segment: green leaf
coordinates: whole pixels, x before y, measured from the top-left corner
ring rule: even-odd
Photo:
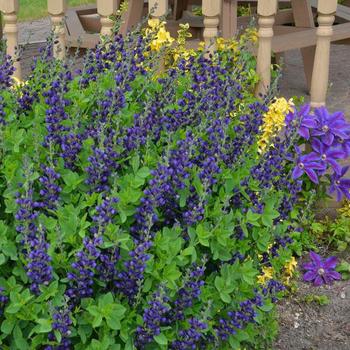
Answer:
[[[211,235],[209,231],[201,224],[199,224],[196,229],[197,236],[200,244],[204,246],[209,247],[209,238]]]
[[[29,348],[29,346],[27,342],[23,337],[23,335],[20,327],[18,326],[20,325],[16,325],[13,332],[14,340],[15,343],[17,347],[17,349],[25,350]]]
[[[166,345],[168,344],[168,340],[164,334],[162,333],[158,334],[160,335],[154,336],[155,341],[160,345]]]
[[[16,323],[16,319],[7,319],[3,321],[1,325],[1,332],[3,332],[5,334],[11,334],[12,331]]]
[[[253,225],[258,227],[260,226],[259,222],[258,222],[261,216],[260,214],[254,213],[249,209],[247,213],[246,219],[247,217],[247,222]]]
[[[143,179],[148,177],[150,175],[150,171],[149,168],[145,167],[143,167],[137,171],[136,175]]]
[[[39,326],[37,330],[38,333],[47,333],[51,331],[52,330],[51,321],[48,319],[37,319],[37,321],[36,321],[39,325]]]
[[[135,155],[131,160],[130,163],[132,167],[135,174],[136,174],[136,173],[139,168],[140,163],[140,159],[139,155]]]

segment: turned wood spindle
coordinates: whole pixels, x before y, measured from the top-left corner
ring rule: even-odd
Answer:
[[[256,88],[256,96],[264,95],[268,92],[271,82],[271,63],[272,43],[272,39],[274,34],[273,30],[273,26],[275,21],[275,17],[277,10],[278,0],[258,0],[258,20],[259,30],[258,32],[259,42],[257,60],[257,73],[260,78],[259,82]]]
[[[53,50],[53,54],[55,58],[59,59],[64,60],[66,55],[66,37],[65,22],[66,0],[48,0],[48,11],[50,15],[51,19],[54,36],[54,40],[55,42]]]
[[[330,56],[330,49],[331,39],[333,32],[333,25],[337,8],[337,0],[318,0],[318,21],[316,50],[311,85],[311,106],[314,108],[324,106],[326,102],[326,96],[328,87]]]
[[[150,0],[148,1],[149,5],[149,12],[152,18],[160,18],[166,16],[168,12],[168,0]]]
[[[19,8],[19,4],[18,0],[0,0],[0,10],[3,14],[3,20],[4,24],[3,33],[6,37],[7,41],[7,54],[11,56],[14,62],[15,71],[13,76],[21,81],[21,64],[17,57],[18,47],[18,32],[17,15]]]
[[[221,0],[203,0],[202,5],[202,10],[204,18],[204,31],[203,33],[204,41],[209,52],[214,52],[216,48],[215,42],[215,38],[217,38],[218,34],[218,29],[220,21],[221,5]]]
[[[238,1],[236,0],[222,0],[222,9],[220,25],[222,33],[222,37],[226,39],[230,39],[236,35],[237,31],[237,19]]]
[[[120,4],[120,0],[97,0],[97,11],[100,16],[101,26],[101,37],[111,36],[113,32],[114,22],[111,16],[115,14],[118,9]]]

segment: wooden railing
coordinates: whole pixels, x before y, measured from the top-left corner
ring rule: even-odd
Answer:
[[[328,79],[330,48],[330,43],[333,31],[332,27],[337,6],[337,0],[318,0],[318,20],[319,26],[316,32],[316,43],[316,49],[311,82],[311,99],[313,106],[319,106],[325,104],[326,92],[328,85]],[[273,30],[277,9],[278,0],[258,0],[259,30],[259,45],[257,59],[257,71],[261,78],[257,88],[257,95],[266,93],[270,86],[271,74],[271,56],[274,34]],[[222,9],[237,9],[237,0],[202,0],[202,10],[204,18],[204,30],[203,37],[210,50],[215,50],[215,45],[209,45],[218,34],[219,30],[220,18],[225,19],[231,15],[225,13],[221,16]],[[54,56],[59,59],[64,59],[66,51],[66,39],[65,22],[66,0],[48,0],[47,5],[52,22],[53,30],[57,36],[54,49]],[[7,53],[15,58],[18,45],[18,34],[17,15],[19,8],[19,0],[0,0],[0,10],[3,14],[4,27],[3,32],[7,40]],[[101,35],[111,35],[113,25],[111,17],[120,6],[121,0],[96,0],[97,11],[100,16],[101,26]],[[154,9],[152,16],[158,18],[166,15],[168,11],[168,0],[148,0],[149,8]],[[129,8],[140,8],[143,4],[144,0],[128,0]],[[15,59],[15,76],[21,80],[21,66],[19,61]],[[309,0],[290,0],[294,2],[309,4]]]

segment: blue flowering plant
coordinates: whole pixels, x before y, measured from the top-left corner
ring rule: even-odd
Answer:
[[[86,54],[82,69],[75,71],[72,63],[53,60],[49,43],[37,59],[26,82],[18,83],[11,77],[14,71],[9,57],[1,57],[0,82],[0,345],[1,349],[212,349],[265,348],[275,334],[274,305],[286,290],[285,266],[290,260],[300,237],[299,218],[303,213],[298,198],[308,177],[315,183],[329,169],[333,170],[331,190],[348,197],[348,186],[338,161],[348,155],[350,138],[347,124],[341,114],[330,115],[323,107],[312,114],[308,107],[291,107],[283,117],[283,126],[278,135],[271,135],[263,150],[259,146],[272,100],[269,96],[260,101],[253,99],[254,87],[245,73],[245,55],[237,54],[235,67],[218,53],[210,56],[201,51],[178,59],[165,70],[160,69],[160,54],[151,50],[152,39],[143,33],[131,33],[124,37],[117,35]],[[312,143],[312,153],[302,153],[298,148],[301,138]]]

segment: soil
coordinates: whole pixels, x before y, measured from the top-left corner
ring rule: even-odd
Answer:
[[[337,282],[330,286],[314,287],[312,284],[303,282],[301,276],[297,291],[289,297],[285,299],[278,305],[279,321],[279,336],[272,350],[350,350],[350,280]],[[310,295],[317,296],[327,296],[329,300],[329,305],[320,305],[316,301],[306,302],[305,298]],[[350,256],[345,260],[349,261]]]

